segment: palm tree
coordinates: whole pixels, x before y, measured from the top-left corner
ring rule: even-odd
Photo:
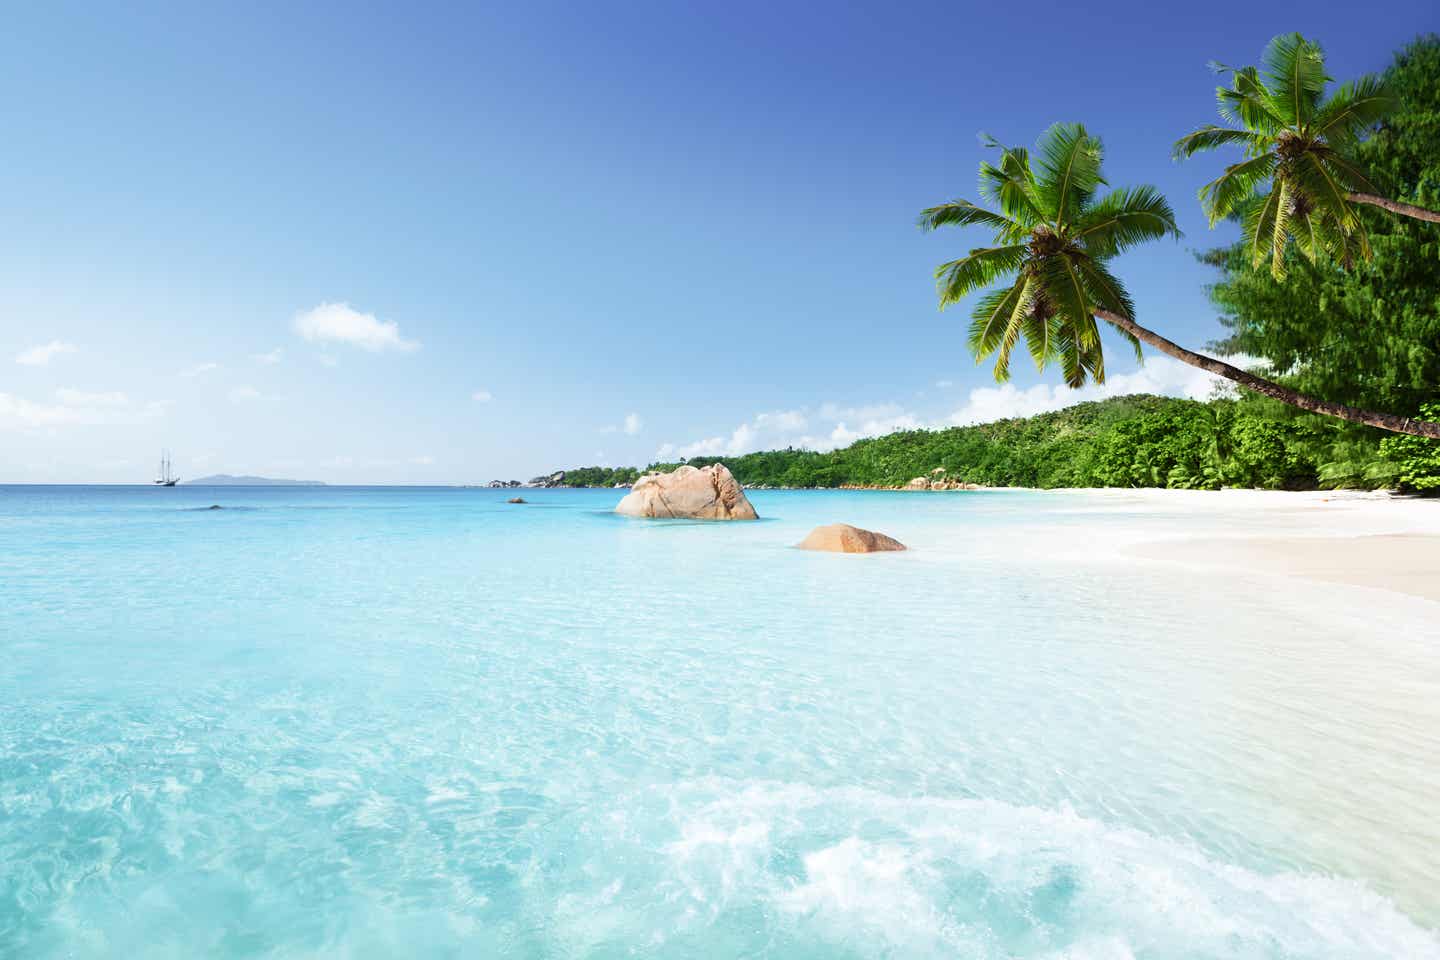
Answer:
[[[1255,67],[1219,68],[1231,74],[1231,86],[1216,89],[1220,113],[1230,126],[1208,125],[1180,139],[1173,148],[1177,159],[1226,145],[1242,146],[1245,158],[1200,190],[1200,199],[1213,227],[1219,220],[1234,215],[1242,219],[1245,242],[1257,267],[1268,255],[1274,277],[1284,278],[1284,248],[1292,240],[1311,261],[1324,252],[1349,267],[1356,257],[1370,259],[1370,245],[1354,204],[1368,204],[1421,220],[1440,222],[1440,213],[1382,197],[1361,168],[1346,153],[1396,105],[1382,79],[1367,75],[1342,85],[1328,98],[1323,50],[1296,32],[1272,38],[1262,58],[1263,72]]]
[[[1001,150],[999,164],[981,162],[980,194],[999,208],[999,213],[967,200],[956,200],[923,210],[919,224],[928,231],[944,226],[987,226],[995,232],[994,243],[935,269],[941,309],[982,288],[1005,281],[979,298],[972,313],[968,345],[978,361],[995,356],[994,376],[1002,382],[1009,378],[1011,352],[1022,335],[1038,370],[1056,361],[1071,388],[1105,381],[1104,356],[1096,318],[1111,324],[1133,347],[1142,361],[1141,342],[1182,361],[1299,408],[1396,432],[1440,439],[1440,424],[1358,409],[1311,398],[1216,359],[1186,349],[1135,322],[1132,299],[1106,264],[1117,255],[1141,242],[1179,234],[1170,205],[1153,186],[1117,188],[1101,196],[1103,147],[1081,124],[1055,124],[1040,137],[1033,167],[1028,150],[988,142]]]

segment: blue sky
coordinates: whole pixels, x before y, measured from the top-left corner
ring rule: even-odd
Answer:
[[[0,45],[0,481],[146,481],[164,445],[183,474],[245,472],[351,482],[487,481],[588,463],[644,464],[660,453],[731,452],[795,442],[822,446],[891,427],[986,419],[1079,400],[1021,363],[1013,387],[1000,391],[964,350],[965,307],[936,311],[931,269],[982,241],[982,233],[920,234],[913,221],[921,207],[974,192],[982,129],[1009,143],[1030,143],[1052,121],[1081,120],[1105,139],[1111,183],[1156,183],[1175,203],[1187,238],[1134,252],[1121,263],[1143,321],[1196,347],[1220,333],[1201,289],[1211,276],[1190,254],[1229,238],[1207,230],[1193,194],[1224,162],[1219,155],[1172,163],[1172,140],[1214,117],[1210,60],[1253,63],[1272,34],[1297,29],[1323,42],[1336,77],[1383,69],[1397,47],[1440,22],[1432,3],[1309,4],[739,4],[267,5],[37,5],[10,11]],[[1204,391],[1205,383],[1162,357],[1137,374],[1125,350],[1111,350],[1112,390]]]

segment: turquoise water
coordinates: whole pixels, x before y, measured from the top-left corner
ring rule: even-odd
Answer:
[[[1440,957],[1440,859],[1433,830],[1439,735],[1423,705],[1440,701],[1431,605],[1342,588],[1188,573],[1127,559],[1109,547],[1138,531],[1193,522],[1143,504],[1076,494],[754,493],[758,524],[626,521],[609,513],[618,491],[524,491],[530,506],[505,505],[509,492],[453,489],[0,487],[0,957],[677,957],[1282,958]],[[842,520],[879,529],[912,544],[908,554],[853,558],[788,550],[812,525]]]

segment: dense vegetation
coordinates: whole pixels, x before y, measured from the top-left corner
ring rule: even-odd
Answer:
[[[697,467],[722,460],[744,485],[777,487],[898,486],[943,467],[947,479],[984,485],[1045,487],[1136,486],[1216,489],[1220,487],[1303,488],[1321,485],[1325,450],[1304,421],[1280,421],[1246,412],[1243,404],[1229,399],[1203,402],[1143,395],[1077,404],[1062,411],[968,427],[906,431],[860,441],[829,453],[789,449],[722,458],[700,456],[686,462]],[[622,471],[586,468],[566,473],[570,485],[611,485]],[[671,470],[680,463],[656,463],[650,469]]]
[[[1203,259],[1220,269],[1220,279],[1209,291],[1229,335],[1211,346],[1219,352],[1248,354],[1266,360],[1277,378],[1294,388],[1348,404],[1424,418],[1426,405],[1440,403],[1440,227],[1373,209],[1359,209],[1374,257],[1345,269],[1322,257],[1313,262],[1293,249],[1287,255],[1285,280],[1277,280],[1268,270],[1255,270],[1244,243],[1206,253]],[[1400,51],[1385,80],[1400,104],[1372,136],[1353,149],[1373,180],[1392,197],[1432,208],[1440,206],[1440,38],[1426,37]],[[1281,404],[1252,397],[1242,402],[1248,409],[1292,429],[1304,429],[1326,445],[1322,460],[1330,465],[1331,477],[1357,485],[1399,484],[1421,490],[1440,488],[1440,443],[1389,437],[1379,431],[1296,412]]]
[[[584,487],[602,487],[627,486],[633,484],[642,472],[633,467],[614,468],[594,466],[573,469],[565,471],[565,482],[567,486]]]
[[[724,459],[743,484],[777,486],[900,485],[942,466],[950,479],[990,485],[1058,486],[1281,487],[1391,487],[1440,493],[1440,444],[1312,414],[1247,392],[1239,398],[1202,402],[1138,396],[1084,404],[1036,417],[940,431],[910,431],[864,440],[832,453],[784,449]],[[1267,362],[1271,376],[1287,387],[1342,403],[1432,420],[1440,416],[1440,227],[1368,207],[1355,209],[1374,256],[1339,264],[1316,245],[1285,248],[1283,270],[1255,269],[1254,254],[1243,242],[1202,255],[1220,274],[1209,293],[1229,334],[1211,347],[1221,354],[1246,354]],[[1383,79],[1398,105],[1352,152],[1377,188],[1396,200],[1440,209],[1440,38],[1426,37],[1403,49]],[[609,486],[632,482],[640,471],[592,467],[567,472],[568,484]],[[963,218],[980,216],[967,208],[954,215]]]

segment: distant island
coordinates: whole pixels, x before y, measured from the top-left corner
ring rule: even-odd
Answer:
[[[324,482],[319,481],[261,477],[257,476],[218,474],[187,481],[182,485],[221,486],[325,486]]]

